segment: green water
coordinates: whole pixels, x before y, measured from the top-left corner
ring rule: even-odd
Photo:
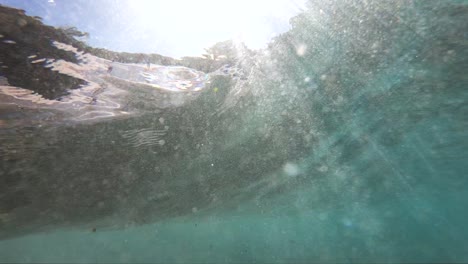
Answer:
[[[51,223],[44,231],[0,241],[0,260],[4,262],[115,262],[206,263],[393,262],[468,262],[468,180],[466,172],[468,119],[467,58],[468,7],[465,2],[412,1],[363,3],[352,1],[311,2],[307,10],[292,20],[293,29],[272,41],[267,54],[253,59],[258,65],[252,68],[243,96],[232,93],[235,83],[222,77],[213,80],[213,86],[194,101],[178,108],[145,114],[134,118],[93,124],[67,124],[25,129],[9,136],[9,140],[21,141],[25,155],[20,161],[3,161],[4,170],[32,177],[29,198],[38,211],[46,212],[33,221],[25,216],[18,222],[39,231],[42,218]],[[121,136],[129,131],[159,131],[168,126],[163,144],[135,146],[135,141]]]

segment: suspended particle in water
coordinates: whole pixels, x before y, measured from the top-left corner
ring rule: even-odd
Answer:
[[[347,227],[351,227],[353,226],[353,222],[349,219],[348,218],[344,218],[342,221],[343,225]]]
[[[317,169],[321,172],[327,172],[328,170],[328,166],[324,165],[321,166]]]
[[[312,91],[318,88],[318,86],[315,82],[311,81],[308,86],[307,89],[310,91]]]
[[[298,45],[296,49],[296,53],[297,55],[302,57],[303,56],[305,55],[307,48],[308,47],[304,44],[299,44],[301,45]]]
[[[159,145],[163,146],[165,144],[165,140],[161,140],[163,139],[159,140]]]
[[[293,163],[287,162],[283,167],[283,171],[289,176],[294,177],[300,174],[300,170],[298,166],[297,165]]]
[[[328,214],[326,213],[321,213],[318,215],[318,219],[322,221],[324,221],[328,219]]]

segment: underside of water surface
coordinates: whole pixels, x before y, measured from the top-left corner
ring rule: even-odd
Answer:
[[[107,262],[215,263],[384,262],[468,262],[468,177],[467,172],[468,142],[468,34],[468,4],[463,1],[321,1],[310,0],[303,11],[290,20],[291,29],[273,38],[266,49],[253,50],[235,41],[222,42],[207,50],[210,54],[202,58],[186,57],[179,60],[154,54],[119,53],[90,47],[60,29],[51,27],[17,9],[0,6],[0,262]]]

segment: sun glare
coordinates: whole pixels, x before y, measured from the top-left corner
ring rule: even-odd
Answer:
[[[217,42],[229,39],[245,42],[248,47],[255,49],[264,47],[271,37],[288,30],[288,19],[297,14],[304,5],[303,0],[259,0],[255,1],[249,0],[222,1],[216,0],[173,0],[169,1],[151,0],[129,0],[127,4],[130,15],[133,19],[129,22],[134,30],[149,41],[148,45],[163,47],[169,45],[172,52],[183,53],[190,55],[201,54],[204,48],[209,47]]]

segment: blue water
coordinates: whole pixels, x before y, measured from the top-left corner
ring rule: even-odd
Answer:
[[[93,231],[94,221],[84,220],[70,225],[0,241],[0,262],[88,262],[233,263],[248,262],[265,263],[334,262],[468,262],[468,182],[466,161],[468,156],[467,51],[468,7],[465,2],[426,2],[364,3],[351,1],[311,2],[307,10],[291,21],[294,28],[271,42],[268,55],[258,58],[258,65],[244,83],[248,91],[241,97],[228,92],[234,84],[221,78],[191,104],[173,112],[150,113],[128,120],[68,127],[38,128],[37,137],[54,145],[20,164],[31,173],[46,178],[49,172],[68,176],[54,180],[68,188],[67,183],[108,174],[132,183],[127,199],[121,202],[118,194],[104,201],[118,213],[110,214],[111,223],[126,217],[130,223],[123,228],[110,229],[99,226]],[[144,131],[161,129],[161,115],[169,132],[164,145],[133,148],[120,135],[120,131]],[[78,201],[69,199],[70,209],[86,218],[88,210]],[[168,195],[165,191],[178,194],[154,205],[150,194]],[[145,222],[160,211],[172,217]],[[82,193],[80,199],[94,201],[89,193]],[[64,220],[77,220],[64,213]]]

